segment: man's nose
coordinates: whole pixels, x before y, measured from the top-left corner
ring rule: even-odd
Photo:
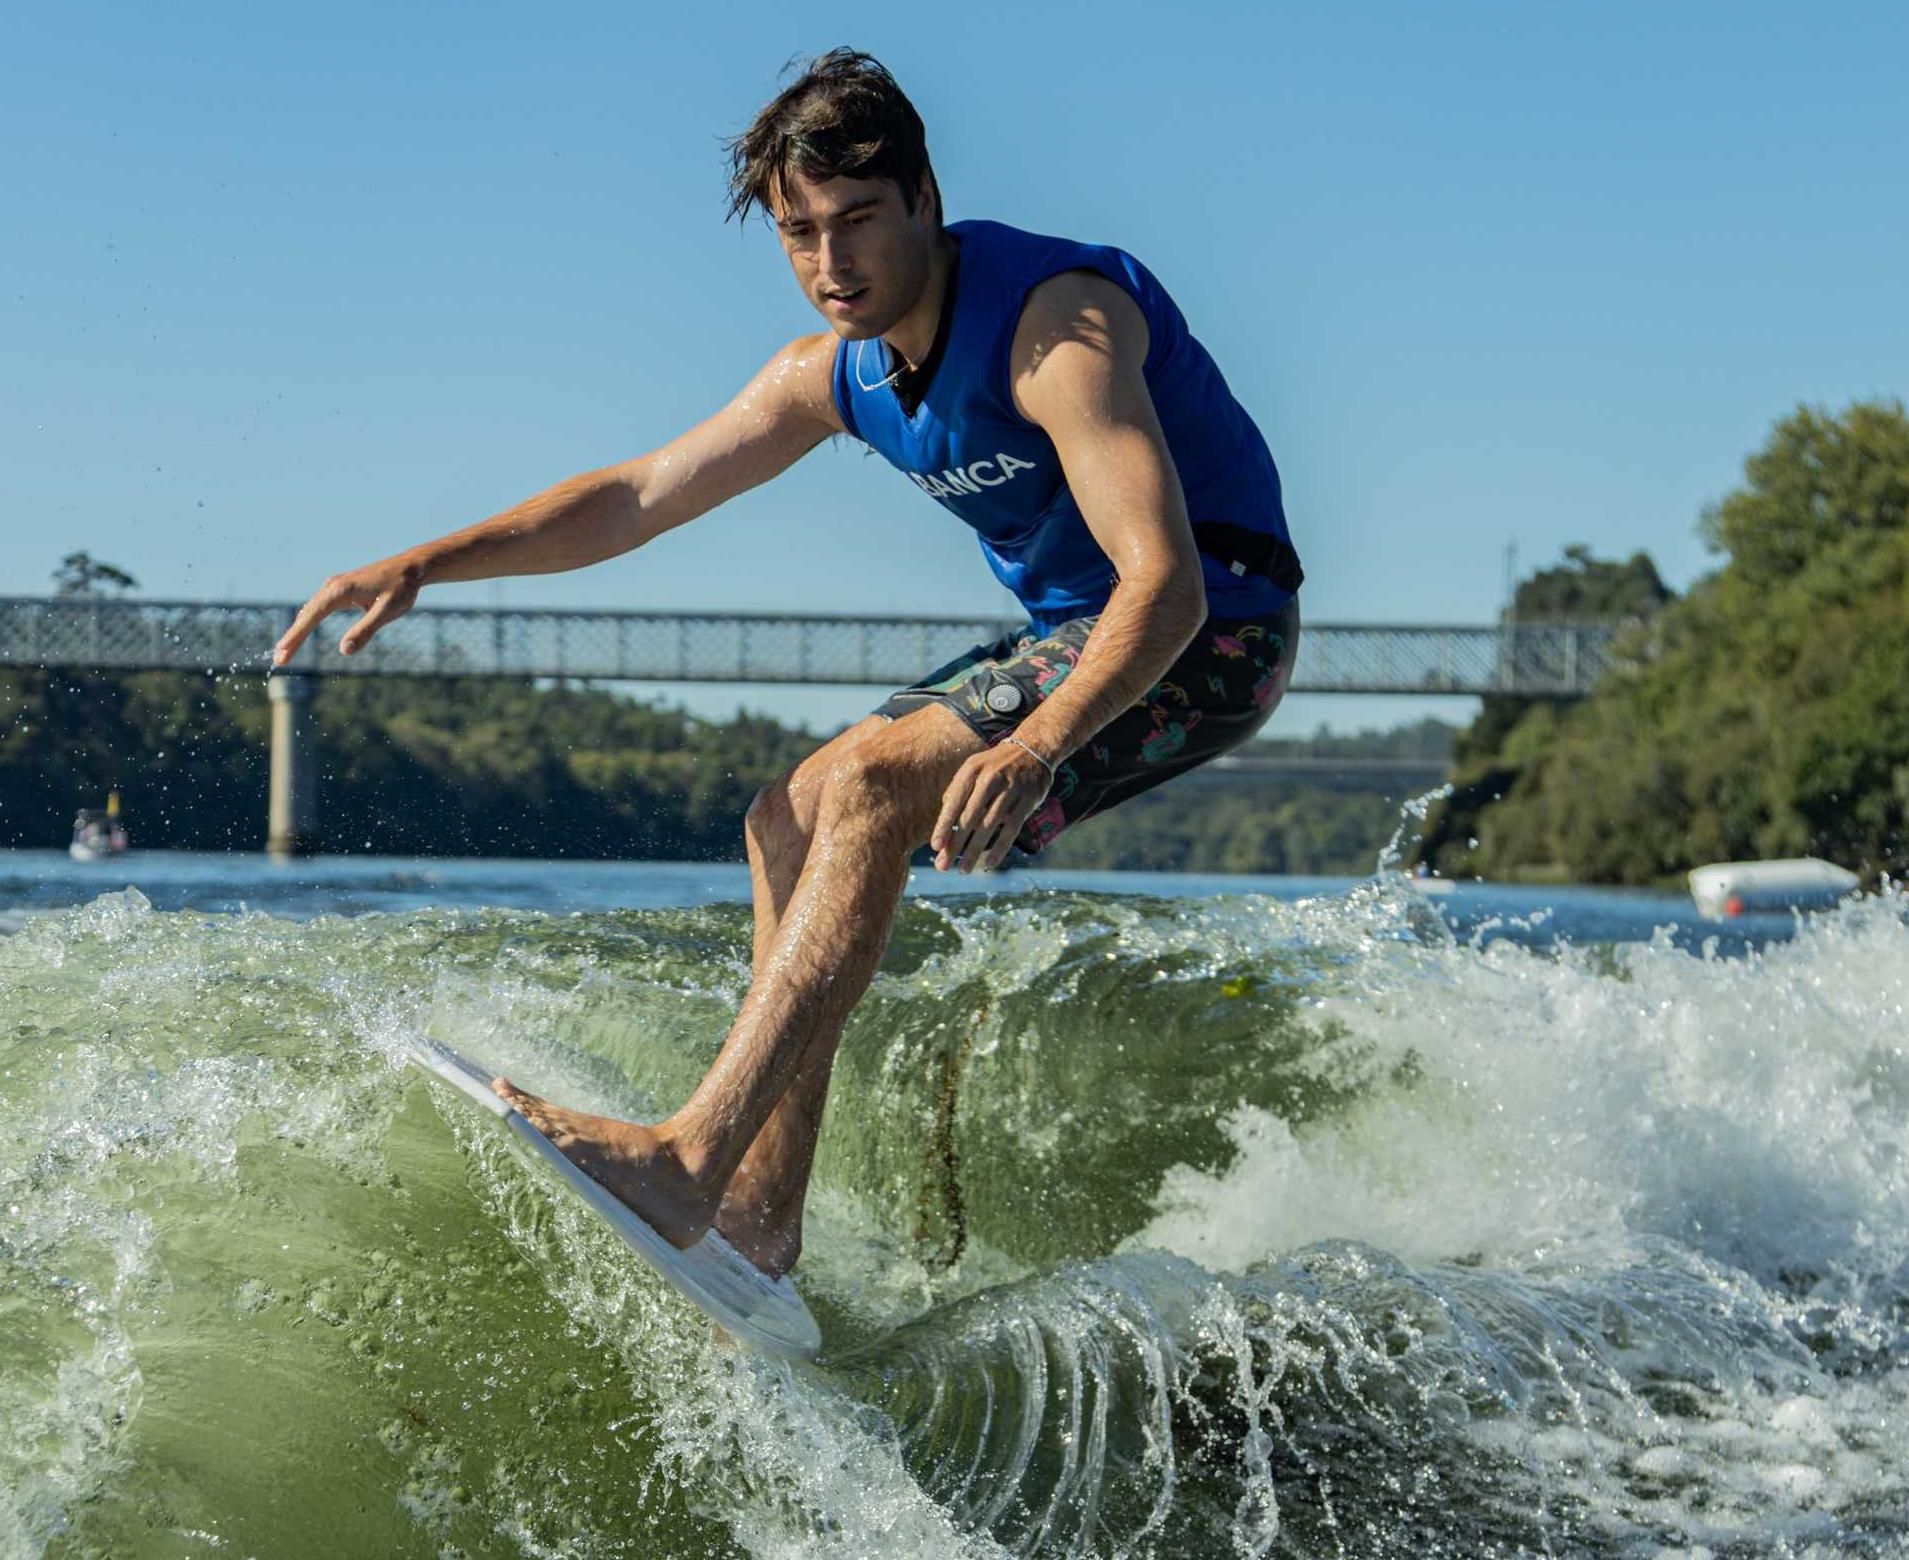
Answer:
[[[853,252],[843,236],[824,231],[819,235],[818,267],[825,280],[832,281],[852,273],[854,266]]]

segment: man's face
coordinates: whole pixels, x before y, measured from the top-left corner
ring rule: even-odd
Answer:
[[[848,340],[870,339],[890,330],[916,304],[927,281],[937,233],[936,213],[924,190],[910,213],[895,182],[887,179],[834,178],[818,182],[792,172],[779,193],[774,212],[780,237],[802,290],[837,335]]]

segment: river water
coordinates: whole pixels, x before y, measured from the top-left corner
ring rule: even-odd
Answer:
[[[838,1062],[798,1280],[824,1328],[823,1358],[794,1366],[727,1346],[474,1109],[398,1063],[410,1037],[434,1033],[560,1100],[645,1119],[674,1107],[713,1055],[747,979],[747,883],[738,867],[157,856],[81,868],[49,853],[0,856],[0,1556],[1051,1556],[1897,1555],[1909,1548],[1909,930],[1898,898],[1718,931],[1673,897],[1467,886],[1431,901],[1405,883],[1025,873],[953,886],[922,872]]]

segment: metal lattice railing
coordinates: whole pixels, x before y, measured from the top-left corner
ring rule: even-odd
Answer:
[[[1613,643],[1620,625],[1596,624],[1469,626],[1308,624],[1303,627],[1293,690],[1307,692],[1502,694],[1531,697],[1573,697],[1587,694],[1613,662]]]
[[[335,649],[343,615],[309,640],[293,664],[296,670],[329,675],[513,676],[630,681],[902,685],[1015,626],[1002,619],[422,608],[386,627],[367,649],[347,659]],[[1567,697],[1586,693],[1610,663],[1613,625],[1485,627],[1306,624],[1292,688],[1300,692],[1487,694]],[[0,665],[128,670],[175,669],[264,672],[270,648],[296,612],[291,605],[0,597]]]

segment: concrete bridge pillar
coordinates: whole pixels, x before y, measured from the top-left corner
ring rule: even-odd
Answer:
[[[318,678],[308,673],[278,673],[267,680],[271,710],[271,742],[267,852],[280,857],[311,854],[316,848],[318,811],[316,733],[313,700]]]

